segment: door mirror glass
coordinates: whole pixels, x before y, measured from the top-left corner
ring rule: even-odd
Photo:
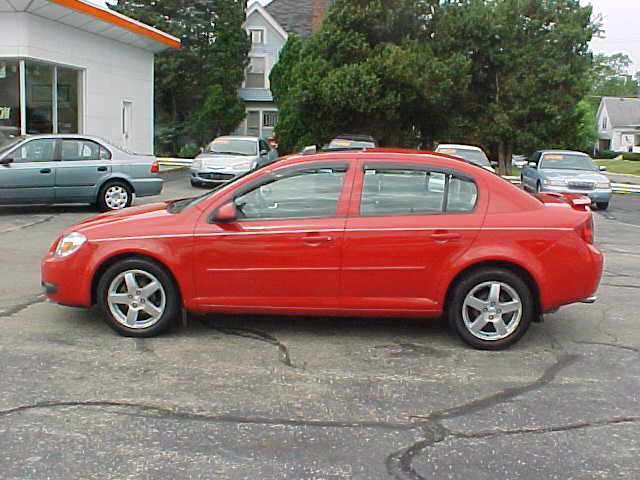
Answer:
[[[234,202],[230,202],[221,206],[217,211],[214,218],[215,222],[220,223],[230,223],[234,222],[237,218],[237,208]]]
[[[260,153],[261,156],[265,156],[269,154],[268,150],[264,149],[263,148],[260,152]]]
[[[607,171],[607,167],[605,166],[599,166],[599,171]]]
[[[0,160],[0,164],[4,165],[8,165],[14,162],[13,158],[9,157],[7,157]]]

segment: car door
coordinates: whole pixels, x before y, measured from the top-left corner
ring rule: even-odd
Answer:
[[[40,138],[30,140],[18,146],[13,150],[5,155],[4,159],[12,159],[10,163],[0,166],[0,203],[48,203],[54,201],[54,194],[56,167],[58,163],[57,140],[52,138]]]
[[[107,148],[93,140],[78,138],[62,138],[60,142],[61,159],[56,174],[56,184],[55,193],[56,201],[65,202],[94,202],[97,197],[97,186],[101,184],[103,179],[109,176],[112,170],[111,160],[111,154]]]
[[[522,170],[522,186],[527,190],[531,191],[535,191],[539,176],[539,173],[537,169],[542,152],[538,151],[531,155],[531,156],[525,164]],[[532,163],[536,165],[536,168],[528,164]]]
[[[461,172],[449,171],[419,164],[366,161],[359,171],[354,184],[349,217],[346,224],[343,257],[342,290],[344,309],[373,313],[391,311],[396,313],[438,311],[443,281],[452,265],[472,244],[482,226],[486,209],[486,200],[481,195],[474,179]]]
[[[216,224],[210,220],[212,212],[208,212],[196,228],[195,263],[194,270],[198,301],[205,310],[244,308],[271,310],[281,309],[303,313],[308,310],[333,310],[339,306],[340,264],[346,214],[346,199],[352,176],[347,163],[311,163],[267,172],[259,179],[233,193],[231,197],[238,209],[238,220],[229,224]]]
[[[268,164],[272,161],[271,156],[271,149],[267,142],[260,138],[258,143],[259,151],[259,158],[258,165],[260,166]]]

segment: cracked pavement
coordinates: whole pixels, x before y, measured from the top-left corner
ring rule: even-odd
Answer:
[[[39,260],[61,229],[94,213],[88,206],[0,208],[0,238],[4,244],[0,282],[0,470],[2,479],[161,479],[543,479],[639,479],[640,471],[640,334],[637,329],[640,280],[640,197],[616,196],[608,215],[596,214],[597,242],[606,252],[606,269],[597,304],[566,307],[532,327],[520,343],[504,353],[468,350],[441,321],[223,316],[193,318],[160,338],[134,339],[118,337],[101,320],[97,312],[62,307],[43,302],[39,289]],[[198,194],[180,173],[171,173],[165,188],[165,199]]]

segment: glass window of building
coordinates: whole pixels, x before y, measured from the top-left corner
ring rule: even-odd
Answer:
[[[0,60],[0,144],[12,138],[20,133],[21,120],[20,113],[20,81],[19,62],[16,60]]]
[[[26,129],[28,134],[53,133],[53,96],[54,66],[37,63],[27,62],[26,67]]]
[[[57,111],[58,133],[78,133],[79,103],[79,81],[80,71],[62,67],[57,67]]]

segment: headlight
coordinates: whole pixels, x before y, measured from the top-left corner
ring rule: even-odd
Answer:
[[[202,169],[202,160],[194,160],[192,163],[192,168],[197,170]]]
[[[611,189],[611,182],[609,181],[605,182],[598,182],[596,186],[597,189]]]
[[[251,168],[251,162],[245,162],[247,161],[239,163],[233,165],[233,169],[236,170],[250,170]]]
[[[70,255],[77,251],[87,240],[86,236],[77,232],[73,232],[60,239],[57,245],[55,252],[55,257],[65,257]]]
[[[557,186],[561,187],[563,186],[567,186],[568,182],[565,180],[560,180],[546,179],[548,180],[544,180],[545,185],[550,186]]]

